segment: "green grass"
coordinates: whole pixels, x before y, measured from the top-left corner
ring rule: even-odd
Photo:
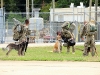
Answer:
[[[70,48],[70,53],[67,53],[66,51],[66,47],[63,47],[62,49],[62,53],[53,53],[52,51],[53,47],[32,47],[28,48],[26,54],[25,52],[25,56],[18,56],[17,51],[14,50],[13,49],[7,57],[6,54],[7,51],[2,51],[0,48],[0,60],[5,60],[20,61],[36,61],[34,60],[39,61],[84,61],[82,62],[87,61],[87,62],[90,61],[99,62],[100,60],[100,53],[99,44],[98,46],[97,44],[96,49],[97,47],[98,57],[94,56],[96,57],[92,57],[90,53],[89,56],[85,56],[85,57],[82,55],[83,51],[76,49],[76,50],[75,54],[72,54],[71,51],[72,51]],[[83,49],[85,47],[81,46],[75,46],[75,48]]]

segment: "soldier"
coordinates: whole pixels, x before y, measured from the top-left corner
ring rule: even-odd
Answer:
[[[26,19],[24,25],[20,25],[22,26],[21,31],[22,29],[22,33],[21,36],[19,40],[20,42],[25,41],[27,41],[27,38],[29,38],[30,32],[28,28],[29,24],[29,21],[30,20]]]
[[[25,23],[23,26],[23,30],[22,37],[18,40],[21,41],[25,41],[25,47],[23,47],[23,51],[24,51],[25,48],[25,53],[26,52],[29,41],[29,36],[31,32],[28,28],[29,28],[29,20],[27,19],[26,18]],[[24,52],[23,52],[23,53],[24,53]]]
[[[68,21],[64,22],[64,24],[62,26],[63,28],[64,26],[66,30],[70,31],[70,32],[72,35],[74,40],[75,40],[75,36],[74,36],[73,32],[75,29],[76,25],[72,22],[69,22]]]
[[[83,36],[85,36],[84,50],[83,54],[84,56],[88,56],[88,52],[87,52],[89,45],[91,49],[91,55],[94,56],[95,54],[95,40],[94,36],[97,30],[96,25],[95,27],[95,22],[94,21],[90,21],[90,22],[85,21],[84,24],[83,28],[80,35],[80,36],[83,41]]]
[[[75,51],[75,47],[74,49],[75,42],[74,39],[75,41],[74,37],[73,33],[72,33],[75,28],[75,24],[74,23],[66,22],[62,25],[62,31],[61,35],[63,40],[64,40],[64,44],[63,44],[66,48],[67,46],[67,52],[70,52],[70,46],[72,46],[72,52],[74,55]],[[69,42],[71,41],[69,40],[74,41],[73,43]],[[70,45],[70,43],[71,43],[71,44]]]
[[[19,41],[19,43],[25,42],[24,43],[23,45],[24,45],[21,50],[21,55],[24,55],[24,50],[26,53],[26,51],[28,44],[29,40],[30,30],[28,30],[29,22],[28,18],[27,20],[26,18],[25,23],[24,25],[20,24],[18,24],[14,27],[13,31],[14,33],[13,38],[15,41]],[[20,22],[15,22],[19,20],[13,19],[15,23],[19,23]]]

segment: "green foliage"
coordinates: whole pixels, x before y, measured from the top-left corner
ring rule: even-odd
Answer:
[[[46,14],[40,14],[40,18],[41,17],[45,20],[49,20],[49,14],[48,13]]]
[[[56,6],[58,8],[62,8],[69,7],[69,2],[66,0],[58,0]]]
[[[49,20],[49,14],[48,14],[51,4],[46,4],[42,7],[41,12],[45,12],[45,14],[40,14],[40,18],[41,17],[45,20]]]
[[[5,0],[3,1],[4,3],[5,10],[11,12],[9,11],[14,11],[12,12],[16,11],[20,11],[18,7],[17,8],[17,3],[20,1],[12,0]]]
[[[46,4],[42,7],[41,12],[49,12],[49,10],[51,6],[51,4]]]
[[[89,56],[84,57],[82,54],[83,52],[80,50],[76,49],[75,55],[74,53],[73,55],[70,51],[70,53],[66,53],[66,47],[63,47],[62,53],[53,53],[52,51],[53,47],[34,47],[28,48],[28,49],[25,56],[18,56],[17,51],[13,50],[11,52],[8,56],[5,55],[7,51],[2,51],[0,48],[0,60],[5,60],[20,61],[35,61],[33,60],[40,61],[91,61],[100,62],[100,58],[99,57],[100,55],[99,46],[96,46],[98,54],[98,57],[94,56],[96,57],[92,57],[90,53]],[[76,46],[75,48],[83,49],[83,46]]]
[[[14,12],[20,12],[18,11],[25,12],[26,10],[26,0],[22,1],[24,0],[3,0],[5,9],[7,12],[13,11]],[[71,3],[74,3],[74,6],[79,6],[81,1],[82,2],[83,2],[86,8],[87,7],[89,6],[89,1],[91,0],[55,0],[55,7],[63,8],[68,7],[69,7]],[[51,7],[52,7],[51,3],[52,5],[52,0],[32,0],[34,1],[33,4],[34,2],[34,7],[37,8],[41,8],[43,12],[49,10],[48,6],[51,5]],[[30,11],[31,9],[32,1],[30,0],[29,1],[30,5],[29,3]],[[92,5],[94,5],[95,1],[96,0],[92,0]],[[98,6],[100,6],[100,1],[98,1]],[[44,3],[44,8],[43,6]],[[47,8],[47,9],[46,10],[46,8]]]
[[[22,14],[15,14],[12,12],[10,12],[9,15],[6,15],[6,20],[7,18],[9,22],[13,22],[13,18],[17,18],[16,19],[23,23],[26,18],[26,16],[22,16]]]

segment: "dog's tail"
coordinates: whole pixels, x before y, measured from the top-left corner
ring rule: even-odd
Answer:
[[[4,48],[3,46],[2,50],[4,51],[8,50],[8,44],[7,47]]]
[[[6,48],[2,48],[3,51],[8,50]]]

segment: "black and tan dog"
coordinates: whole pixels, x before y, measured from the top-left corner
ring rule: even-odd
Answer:
[[[9,51],[5,54],[8,55],[12,49],[16,49],[14,50],[18,51],[18,55],[25,55],[25,53],[26,49],[25,51],[26,46],[26,42],[21,42],[23,43],[15,44],[17,43],[12,43],[8,44],[6,48],[2,48],[2,50],[7,50]]]

